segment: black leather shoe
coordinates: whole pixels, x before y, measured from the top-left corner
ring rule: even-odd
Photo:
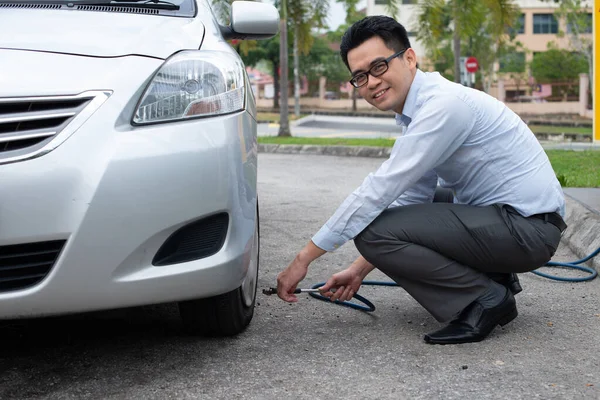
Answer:
[[[519,294],[522,290],[518,277],[516,273],[487,273],[486,275],[491,279],[500,284],[501,284],[511,291],[513,295]]]
[[[508,289],[503,299],[497,306],[486,309],[476,300],[461,312],[457,319],[451,321],[449,325],[437,331],[424,335],[425,342],[432,344],[453,344],[475,342],[485,339],[497,325],[503,326],[507,324],[517,317],[518,313],[514,297]]]

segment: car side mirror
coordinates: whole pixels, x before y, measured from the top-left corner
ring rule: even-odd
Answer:
[[[249,1],[234,1],[231,6],[230,20],[231,22],[229,26],[220,26],[221,33],[226,40],[233,39],[267,39],[277,34],[279,30],[279,22],[280,16],[278,11],[273,5],[259,2]]]

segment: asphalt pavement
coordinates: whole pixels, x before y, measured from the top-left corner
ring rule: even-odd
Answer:
[[[365,287],[360,291],[378,307],[373,313],[360,312],[301,295],[297,304],[287,304],[275,297],[260,295],[252,324],[242,335],[226,339],[207,339],[185,336],[173,304],[40,320],[0,322],[0,399],[312,399],[549,399],[600,399],[600,279],[584,283],[555,282],[530,273],[520,275],[524,291],[516,296],[520,316],[503,328],[497,328],[484,342],[449,346],[433,346],[422,342],[423,334],[441,327],[421,306],[398,287]],[[383,159],[310,155],[259,154],[259,185],[261,216],[261,253],[259,290],[275,285],[276,277],[347,196]],[[326,280],[331,274],[347,267],[359,255],[351,242],[333,253],[328,253],[312,265],[302,285],[308,286]],[[575,257],[563,243],[554,257],[554,261],[574,261]],[[375,270],[367,279],[388,280]]]

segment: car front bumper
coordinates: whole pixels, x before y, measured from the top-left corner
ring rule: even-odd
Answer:
[[[114,92],[64,143],[43,156],[0,166],[0,257],[3,246],[53,240],[66,240],[65,245],[47,276],[36,285],[16,290],[0,291],[0,319],[52,315],[159,303],[211,296],[226,292],[240,286],[245,276],[256,222],[256,122],[248,111],[217,117],[139,127],[133,127],[129,122],[137,96],[144,87],[144,79],[156,66],[155,60],[145,66],[148,73],[138,80],[132,79],[123,90]],[[227,213],[229,217],[227,233],[223,246],[216,254],[192,261],[162,266],[153,265],[152,260],[165,240],[182,226],[217,213]]]

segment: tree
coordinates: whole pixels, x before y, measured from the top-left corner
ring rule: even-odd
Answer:
[[[498,50],[509,40],[506,30],[516,25],[518,18],[519,10],[513,0],[422,0],[420,4],[418,20],[418,39],[424,43],[429,55],[435,59],[440,53],[440,49],[445,48],[439,44],[446,42],[451,35],[454,58],[454,82],[460,82],[460,62],[462,41],[472,42],[483,41],[489,51],[481,54],[483,56],[497,55]]]
[[[289,5],[289,19],[293,27],[293,54],[294,66],[293,70],[294,80],[295,115],[300,115],[300,70],[299,72],[300,52],[304,56],[308,55],[315,39],[311,33],[313,28],[322,28],[325,24],[325,19],[328,13],[329,5],[327,0],[312,0],[310,1],[292,1]]]
[[[585,58],[578,54],[574,54],[567,50],[561,50],[552,45],[548,51],[536,54],[531,64],[531,73],[538,83],[569,83],[565,86],[560,86],[560,95],[566,100],[567,95],[571,93],[577,86],[579,74],[586,71],[587,65]]]
[[[281,95],[280,118],[278,136],[291,136],[289,125],[289,102],[288,89],[289,85],[288,76],[288,52],[287,29],[287,0],[282,0],[280,10],[280,66],[281,88],[280,87]]]
[[[560,5],[555,13],[560,19],[564,19],[567,25],[567,33],[561,30],[558,37],[568,36],[571,48],[584,56],[587,62],[587,72],[589,76],[590,92],[593,85],[594,74],[593,73],[593,44],[592,27],[593,23],[590,9],[593,10],[593,4],[585,0],[561,0]]]
[[[335,37],[338,41],[352,24],[358,21],[364,17],[364,15],[358,11],[357,7],[359,0],[339,0],[337,1],[345,3],[346,14],[345,23],[339,26],[335,33],[331,32],[327,33],[329,38]],[[352,110],[357,111],[357,97],[358,92],[356,88],[352,87]],[[395,1],[390,1],[386,6],[388,12],[394,15],[397,11],[397,7]],[[346,70],[343,65],[341,70],[345,71]]]
[[[263,58],[269,60],[273,67],[274,84],[275,88],[274,107],[280,109],[280,125],[279,136],[290,136],[289,124],[288,93],[288,45],[287,34],[290,23],[293,33],[294,75],[296,99],[296,110],[298,114],[299,96],[299,52],[308,55],[315,39],[312,34],[313,28],[324,28],[324,22],[327,16],[330,0],[310,0],[302,1],[274,0],[274,5],[279,9],[280,17],[279,53],[277,57],[272,51],[272,46],[275,42],[271,40],[265,46],[261,43],[246,45],[243,41],[236,47],[247,65],[254,65]],[[213,5],[222,23],[228,23],[229,4],[234,0],[213,0]],[[356,9],[359,0],[335,0],[338,2],[344,4],[347,11],[346,21],[354,21],[359,14]],[[394,0],[389,0],[388,10],[398,10]],[[281,101],[279,102],[279,94],[281,94]]]
[[[519,93],[522,85],[526,84],[528,78],[526,58],[529,51],[519,42],[507,45],[499,51],[500,65],[499,73],[505,73],[508,77],[512,79],[516,87],[517,93]]]
[[[280,44],[279,36],[265,40],[260,40],[254,48],[249,49],[246,54],[239,49],[243,41],[234,46],[239,53],[246,66],[255,66],[261,61],[266,60],[270,65],[274,83],[274,100],[273,107],[278,110],[279,106],[279,91],[280,81],[279,77],[280,61]]]
[[[328,82],[333,82],[339,84],[348,80],[349,74],[338,52],[332,50],[329,46],[329,42],[324,38],[316,37],[313,45],[309,54],[308,54],[300,60],[300,72],[307,77],[310,82],[316,82],[321,77],[325,77]]]

